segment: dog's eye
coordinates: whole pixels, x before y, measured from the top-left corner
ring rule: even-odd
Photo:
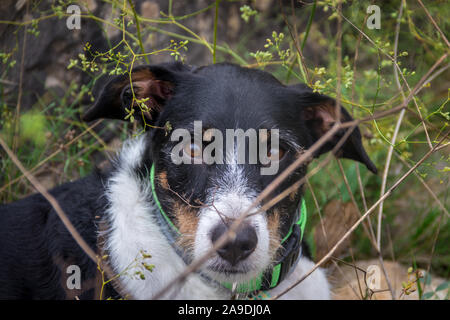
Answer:
[[[279,147],[280,148],[272,148],[269,150],[268,151],[267,156],[270,161],[278,161],[282,160],[285,154],[285,150],[283,148]]]
[[[192,158],[197,158],[202,157],[202,147],[197,144],[193,143],[189,144],[185,144],[187,145],[184,147],[185,154],[189,155]]]

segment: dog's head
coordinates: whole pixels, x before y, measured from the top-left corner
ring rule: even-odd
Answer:
[[[228,64],[220,64],[194,69],[177,63],[154,66],[142,66],[133,70],[132,74],[114,77],[104,87],[96,103],[84,116],[84,120],[91,121],[100,118],[124,119],[133,108],[136,119],[154,128],[146,133],[149,141],[145,164],[148,171],[155,164],[156,192],[163,208],[180,232],[179,244],[196,259],[212,248],[214,242],[227,231],[230,225],[248,209],[258,195],[285,169],[327,132],[336,120],[335,100],[314,92],[305,85],[285,86],[268,73]],[[305,163],[280,184],[262,203],[257,206],[238,228],[235,237],[208,259],[203,268],[211,277],[219,281],[241,282],[256,276],[273,262],[281,242],[294,222],[294,215],[302,196],[300,188],[271,208],[263,212],[258,212],[262,205],[306,175]],[[336,156],[363,162],[371,172],[377,172],[362,146],[360,131],[356,127],[336,152]],[[342,129],[313,154],[316,157],[333,149],[345,133]],[[351,117],[345,109],[340,108],[341,122],[352,121]]]

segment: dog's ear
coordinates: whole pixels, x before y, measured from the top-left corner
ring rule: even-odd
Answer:
[[[190,69],[180,63],[168,63],[159,65],[146,65],[137,67],[132,70],[131,75],[128,73],[114,77],[108,80],[101,90],[93,106],[89,108],[82,117],[82,121],[93,121],[101,118],[118,119],[124,120],[133,108],[134,110],[134,117],[139,120],[151,121],[162,109],[165,103],[172,95],[175,89],[176,83],[176,74]],[[141,106],[137,103],[141,101]],[[143,108],[142,103],[145,105]]]
[[[310,88],[305,85],[301,84],[288,87],[295,90],[299,93],[299,101],[303,118],[308,129],[313,138],[313,143],[322,137],[333,125],[337,121],[336,108],[336,101],[328,96],[313,92]],[[365,164],[370,171],[376,174],[377,169],[368,156],[362,144],[360,129],[356,126],[341,147],[336,153],[337,157],[347,158],[355,160]],[[348,129],[344,129],[339,131],[330,139],[313,155],[317,157],[324,153],[332,150],[343,136]],[[341,111],[340,114],[342,124],[343,123],[354,120],[342,106],[339,106]]]

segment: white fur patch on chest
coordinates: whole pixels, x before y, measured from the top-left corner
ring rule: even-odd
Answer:
[[[281,295],[280,300],[331,300],[331,295],[330,286],[323,268],[317,268],[311,275],[306,278],[299,284],[282,296]],[[269,292],[271,296],[275,296],[286,290],[300,279],[314,267],[314,262],[305,257],[301,257],[297,265],[290,275],[275,288],[270,290]]]

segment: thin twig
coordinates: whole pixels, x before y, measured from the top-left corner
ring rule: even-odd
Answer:
[[[391,292],[392,299],[396,298],[395,297],[395,293],[392,288],[390,280],[384,264],[380,247],[378,247],[375,239],[375,235],[373,229],[372,224],[370,219],[367,219],[368,225],[362,224],[364,229],[368,235],[369,239],[370,240],[378,255],[380,262],[381,267],[386,279],[389,289]],[[344,171],[341,163],[338,159],[338,164],[341,172],[343,176],[345,184],[350,195],[353,203],[360,217],[363,216],[357,204],[352,192]]]
[[[213,54],[212,52],[213,58],[213,64],[217,63],[216,62],[216,56],[217,38],[217,32],[218,22],[219,8],[220,0],[216,0],[215,3],[215,13],[214,22],[213,41]]]
[[[95,128],[98,124],[99,124],[104,120],[97,120],[97,121],[92,124],[92,125],[88,127],[76,137],[59,148],[51,154],[37,164],[31,169],[28,172],[33,173],[37,170],[48,161],[60,153],[60,152],[79,140],[81,138],[87,133],[91,132],[91,129]],[[12,185],[23,179],[24,175],[23,173],[22,175],[12,180],[0,188],[0,192],[4,191],[5,190]]]
[[[310,83],[309,79],[308,70],[305,63],[303,54],[301,49],[298,43],[298,40],[296,36],[296,31],[294,31],[288,19],[285,14],[283,9],[283,5],[281,0],[279,0],[279,4],[281,13],[284,20],[288,28],[291,38],[292,39],[297,52],[299,67],[301,71],[304,78],[305,83]]]
[[[20,126],[20,117],[21,105],[23,90],[23,79],[25,63],[25,55],[27,40],[27,31],[28,25],[25,25],[23,32],[23,41],[20,66],[19,80],[18,95],[16,109],[15,124],[14,131],[14,135],[12,149],[14,153],[18,145]],[[27,0],[26,7],[26,16],[28,16],[29,8],[29,3]]]
[[[403,98],[403,104],[405,108],[409,102],[410,98],[411,97],[419,92],[423,88],[423,84],[427,81],[432,81],[428,78],[437,66],[445,60],[448,54],[446,53],[436,61],[434,65],[428,71],[419,81],[414,88],[410,93],[408,97],[405,98],[402,90],[401,89],[399,81],[398,80],[397,84],[400,88]],[[388,171],[388,167],[394,146],[396,137],[398,133],[399,127],[401,123],[402,117],[399,116],[392,140],[393,141],[390,145],[390,155],[386,162],[385,169],[383,176],[384,186],[386,183]],[[382,206],[383,202],[382,201],[379,209],[377,231],[377,243],[380,248],[381,236],[381,232],[382,210]],[[380,192],[382,193],[384,192],[383,187]],[[396,71],[395,67],[393,71]]]
[[[424,10],[427,16],[430,20],[439,33],[446,44],[450,49],[450,43],[443,32],[442,31],[437,24],[430,14],[426,7],[423,4],[421,0],[417,0]]]
[[[414,90],[411,90],[411,89],[404,75],[399,66],[395,61],[395,58],[394,58],[387,53],[381,48],[365,33],[354,24],[347,18],[338,11],[338,15],[345,19],[347,22],[357,30],[373,45],[384,55],[394,63],[395,68],[397,68],[402,78],[402,79],[410,92],[410,96]],[[431,150],[432,144],[429,135],[428,130],[426,126],[425,121],[422,116],[421,112],[416,100],[415,99],[414,95],[411,97],[414,103],[416,108],[417,114],[423,126],[427,141],[428,144]]]
[[[308,178],[305,179],[305,180],[309,190],[313,198],[314,203],[318,213],[321,227],[323,235],[325,239],[326,247],[327,245],[327,250],[329,250],[328,243],[329,243],[327,233],[325,229],[324,223],[319,204],[316,197],[313,189],[310,183]]]
[[[384,194],[385,190],[391,161],[392,155],[399,131],[401,124],[403,120],[406,109],[402,109],[399,114],[392,138],[389,146],[383,173],[380,194],[381,198]],[[393,69],[396,82],[398,89],[402,96],[403,102],[407,101],[399,80],[397,68],[394,66],[397,64],[398,48],[398,43],[400,28],[401,20],[403,12],[403,0],[402,0],[400,5],[398,17],[395,34],[394,53],[394,57],[395,61]],[[383,201],[381,201],[379,207],[378,213],[377,232],[376,245],[379,252],[379,256],[380,262],[383,262],[381,251],[381,230],[383,210]],[[392,299],[396,298],[395,297],[395,293],[387,277],[386,278],[387,282],[390,290]]]
[[[422,184],[429,193],[440,208],[450,219],[450,215],[448,211],[430,187],[420,175],[416,172],[414,172],[414,173],[416,177]],[[401,156],[396,153],[394,153],[397,157],[403,164],[409,168],[411,168],[411,165],[406,162]],[[438,147],[437,152],[439,149]]]

